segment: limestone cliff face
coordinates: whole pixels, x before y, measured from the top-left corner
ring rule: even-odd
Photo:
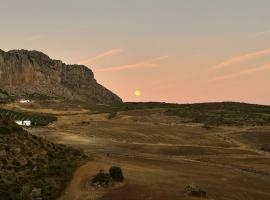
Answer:
[[[121,102],[121,99],[110,91],[97,83],[91,70],[85,66],[81,65],[67,65],[58,60],[52,60],[46,55],[38,51],[14,50],[7,52],[0,50],[0,88],[2,92],[2,96],[5,95],[4,92],[12,96],[19,97],[17,98],[32,96],[39,96],[59,98],[63,98],[69,100],[75,100],[93,103],[116,103]]]

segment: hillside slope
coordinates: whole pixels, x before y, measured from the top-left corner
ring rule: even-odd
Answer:
[[[121,99],[116,95],[101,85],[97,83],[91,70],[85,66],[81,65],[67,65],[58,60],[53,60],[41,52],[36,51],[18,50],[14,50],[7,52],[0,50],[0,83],[1,89],[0,94],[0,98],[8,99],[7,94],[16,98],[26,97],[33,98],[40,98],[49,97],[67,99],[67,100],[82,101],[94,103],[104,103],[108,104],[121,102]]]
[[[32,199],[29,197],[41,197],[46,200],[56,199],[64,188],[78,165],[86,158],[82,152],[80,151],[64,145],[54,144],[43,139],[32,135],[27,132],[10,120],[0,115],[0,199],[7,200],[11,199],[13,200]]]

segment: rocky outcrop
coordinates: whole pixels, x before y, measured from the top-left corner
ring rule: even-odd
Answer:
[[[110,91],[97,83],[91,70],[85,66],[81,65],[69,65],[65,64],[61,61],[52,59],[43,53],[38,51],[14,50],[7,52],[0,50],[0,80],[1,96],[5,97],[6,94],[17,98],[26,97],[42,97],[63,98],[68,100],[81,101],[93,103],[104,103],[108,104],[121,102],[121,99]]]

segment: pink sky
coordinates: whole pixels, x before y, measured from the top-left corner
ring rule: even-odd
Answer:
[[[73,1],[57,0],[37,1],[33,0],[19,1],[4,1],[0,8],[0,19],[1,27],[0,48],[6,51],[12,49],[21,49],[38,50],[48,54],[51,58],[60,59],[69,64],[84,64],[93,70],[98,81],[121,97],[125,101],[161,101],[182,103],[224,101],[236,101],[265,104],[270,104],[270,93],[268,85],[270,85],[270,34],[269,13],[270,1],[258,1],[234,0],[218,1],[178,0],[143,0],[129,1],[125,0],[109,1],[92,0],[88,1],[81,0]],[[142,95],[137,98],[134,94],[135,90],[141,90]]]

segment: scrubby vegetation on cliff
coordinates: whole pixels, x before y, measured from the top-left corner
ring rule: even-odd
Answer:
[[[40,197],[45,200],[56,199],[65,187],[72,175],[74,171],[86,158],[82,151],[63,145],[54,144],[38,137],[32,135],[25,131],[11,120],[0,115],[0,199],[10,199],[14,200],[31,199],[31,195],[36,197]]]

